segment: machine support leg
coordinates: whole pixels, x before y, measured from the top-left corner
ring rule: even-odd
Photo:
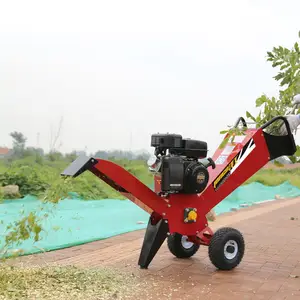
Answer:
[[[164,242],[167,236],[167,234],[169,230],[168,223],[164,220],[162,219],[158,221],[154,226],[151,221],[153,217],[150,217],[148,223],[148,224],[144,238],[143,244],[140,255],[139,259],[138,264],[142,269],[147,269],[149,265],[160,248]]]

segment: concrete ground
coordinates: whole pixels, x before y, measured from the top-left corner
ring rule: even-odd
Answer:
[[[20,262],[27,264],[47,264],[72,265],[89,268],[103,266],[109,266],[123,271],[130,275],[138,276],[145,284],[143,298],[150,299],[211,299],[215,300],[254,299],[300,299],[300,197],[295,199],[283,200],[256,205],[250,208],[245,208],[240,211],[222,215],[210,225],[214,229],[225,226],[235,227],[243,233],[246,243],[246,251],[243,261],[235,270],[226,272],[217,271],[210,262],[208,257],[207,248],[203,246],[193,258],[185,260],[175,259],[168,250],[165,242],[147,271],[141,270],[136,266],[143,239],[144,230],[137,231],[104,240],[70,248],[21,258]]]

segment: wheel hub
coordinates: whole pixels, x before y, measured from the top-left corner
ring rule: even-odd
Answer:
[[[233,254],[235,249],[233,246],[228,246],[227,249],[228,253]]]
[[[224,254],[226,258],[230,260],[235,258],[238,252],[238,246],[237,242],[233,240],[230,240],[225,244],[224,249]]]
[[[187,236],[185,236],[183,235],[181,239],[181,241],[183,248],[188,249],[192,247],[193,247],[194,243],[189,241]]]

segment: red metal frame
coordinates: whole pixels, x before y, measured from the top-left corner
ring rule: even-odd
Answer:
[[[90,169],[93,173],[151,215],[153,222],[157,222],[162,218],[168,221],[170,234],[176,232],[183,235],[187,235],[191,240],[199,244],[208,245],[213,232],[208,226],[206,215],[214,207],[266,164],[270,159],[267,145],[264,138],[262,129],[247,129],[244,136],[237,142],[226,144],[234,147],[230,153],[221,164],[217,164],[215,169],[209,168],[210,179],[206,189],[201,194],[193,195],[172,194],[165,198],[159,195],[160,187],[160,176],[154,176],[154,186],[155,191],[153,191],[141,182],[134,176],[120,166],[110,161],[101,159],[97,159],[97,163]],[[255,145],[255,147],[241,163],[238,167],[238,172],[233,172],[221,186],[216,191],[214,188],[214,181],[226,168],[252,138]],[[188,207],[196,209],[198,217],[195,223],[184,223],[183,211]],[[216,162],[218,159],[223,152],[225,148],[219,147],[211,158]]]
[[[79,157],[60,174],[63,176],[69,176],[76,177],[88,170],[92,172],[102,180],[136,204],[150,215],[138,263],[141,268],[147,268],[166,238],[168,234],[176,233],[187,236],[189,240],[197,244],[209,246],[214,232],[209,228],[206,214],[249,178],[264,166],[267,162],[283,155],[293,155],[296,151],[296,145],[287,120],[283,116],[278,116],[267,122],[260,129],[246,129],[243,135],[235,137],[233,141],[227,141],[228,136],[225,136],[226,145],[217,149],[212,158],[216,165],[215,167],[208,167],[209,179],[206,189],[201,194],[167,194],[161,193],[161,179],[158,175],[154,177],[154,191],[153,191],[122,167],[110,161],[84,156]],[[284,121],[288,133],[285,137],[273,135],[263,130],[278,120]],[[244,128],[248,128],[244,118],[238,118],[235,129],[241,121]],[[194,220],[186,220],[187,214],[193,210]]]

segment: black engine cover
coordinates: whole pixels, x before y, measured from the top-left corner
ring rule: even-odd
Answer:
[[[187,157],[196,159],[199,158],[205,158],[207,155],[208,150],[207,143],[203,141],[190,139],[183,139],[181,148],[172,148],[170,149],[170,153],[176,155],[182,155]]]
[[[165,150],[169,149],[170,155],[186,156],[186,157],[195,159],[202,158],[206,158],[208,150],[207,147],[207,143],[203,141],[191,139],[183,139],[181,135],[177,134],[161,134],[152,134],[151,139],[151,146],[156,148],[156,150],[160,150],[157,152],[164,152],[165,155]]]
[[[162,166],[161,171],[162,175],[161,179],[161,192],[179,192],[187,194],[194,194],[201,193],[206,187],[208,183],[209,178],[209,174],[206,167],[202,164],[196,160],[188,160],[188,159],[176,156],[166,156],[162,158]]]
[[[164,149],[174,148],[178,148],[182,147],[182,136],[178,134],[161,134],[157,133],[159,134],[152,134],[151,139],[151,146],[154,147],[158,147]]]
[[[183,190],[184,178],[184,159],[180,157],[170,157],[166,156],[162,158],[161,174],[162,172],[161,183],[161,190],[164,192],[177,191],[179,192]]]
[[[193,161],[195,162],[186,162],[184,163],[185,167],[184,180],[184,187],[183,191],[187,194],[200,193],[205,189],[208,183],[209,177],[209,173],[207,169],[207,168],[197,161]]]

